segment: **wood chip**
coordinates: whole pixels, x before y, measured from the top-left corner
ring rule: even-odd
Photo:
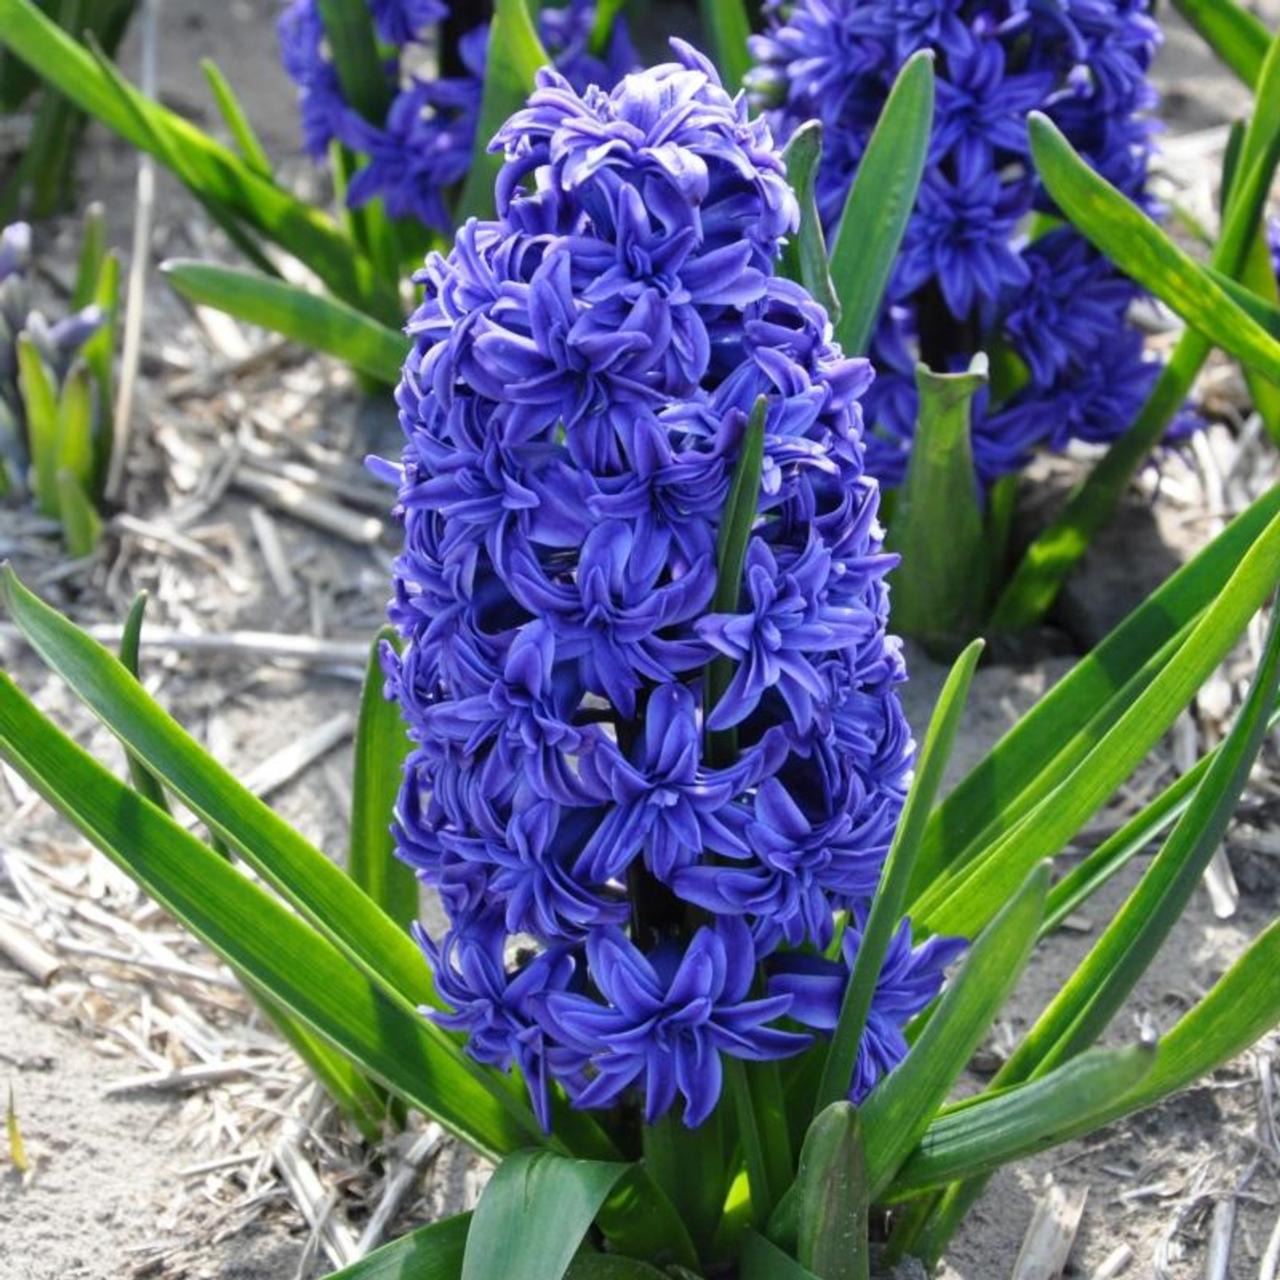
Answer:
[[[291,660],[324,665],[359,664],[362,670],[368,659],[370,639],[319,639],[311,636],[253,631],[193,632],[167,628],[144,626],[142,644],[145,649],[164,649],[180,653],[200,653]],[[84,628],[93,638],[108,646],[119,645],[122,628],[116,624],[100,624]],[[11,624],[0,624],[0,639],[19,641],[23,639],[21,632]]]
[[[334,1267],[343,1268],[359,1258],[356,1238],[340,1209],[336,1207],[331,1193],[326,1190],[315,1169],[307,1160],[302,1151],[302,1143],[307,1131],[298,1119],[290,1118],[285,1124],[281,1136],[272,1151],[272,1158],[294,1201],[312,1228]]]
[[[1134,1257],[1133,1251],[1127,1244],[1121,1244],[1109,1254],[1099,1266],[1091,1274],[1089,1280],[1114,1280],[1126,1270]]]
[[[245,774],[241,780],[244,786],[258,796],[265,797],[281,787],[353,734],[355,727],[355,715],[351,712],[341,712],[289,744]]]
[[[407,1197],[416,1184],[422,1171],[439,1150],[444,1140],[444,1131],[433,1122],[417,1137],[402,1161],[387,1180],[380,1202],[368,1221],[357,1245],[357,1256],[364,1256],[379,1245]]]
[[[1011,1276],[1011,1280],[1058,1280],[1065,1268],[1079,1227],[1088,1193],[1088,1186],[1067,1192],[1055,1184],[1051,1184],[1045,1196],[1038,1201]]]
[[[250,525],[262,555],[264,564],[275,588],[282,600],[288,601],[298,594],[298,583],[290,565],[276,524],[262,507],[255,505],[249,511]]]
[[[42,985],[47,985],[60,968],[60,961],[43,948],[33,935],[0,917],[0,952],[16,966]]]
[[[376,516],[357,514],[315,490],[242,464],[234,476],[233,485],[275,509],[359,545],[373,544],[379,541],[384,531],[384,522]]]
[[[1277,1276],[1280,1272],[1280,1216],[1278,1216],[1262,1259],[1259,1274],[1259,1280],[1277,1280]]]
[[[1236,1199],[1233,1194],[1217,1199],[1213,1211],[1204,1280],[1227,1280],[1236,1218]]]

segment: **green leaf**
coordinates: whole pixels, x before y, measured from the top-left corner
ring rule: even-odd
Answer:
[[[71,370],[63,384],[59,400],[56,451],[56,464],[59,470],[68,472],[86,493],[91,487],[94,471],[94,392],[91,380],[91,372],[83,362],[78,362]]]
[[[767,1221],[776,1203],[794,1177],[785,1099],[778,1067],[774,1062],[748,1063],[736,1058],[727,1058],[722,1066],[732,1100],[750,1188],[752,1219],[762,1223]]]
[[[973,641],[955,661],[939,696],[916,766],[915,775],[881,876],[829,1048],[815,1102],[816,1113],[847,1095],[871,1004],[889,943],[902,915],[913,866],[955,740],[974,673],[985,643],[981,639]]]
[[[123,625],[119,649],[119,661],[136,680],[141,681],[140,660],[141,629],[144,621],[148,595],[143,589],[135,597]],[[135,754],[126,752],[128,770],[135,790],[152,804],[166,813],[171,812],[168,800],[163,788],[155,776]]]
[[[869,1280],[869,1228],[870,1192],[859,1115],[853,1104],[843,1100],[831,1103],[815,1117],[802,1148],[796,1182],[798,1235],[796,1260],[820,1280]]]
[[[800,223],[797,233],[788,240],[784,248],[781,269],[785,277],[802,284],[826,310],[833,324],[840,320],[841,305],[832,283],[823,229],[816,202],[815,183],[822,150],[822,127],[820,121],[812,120],[804,123],[793,133],[783,152],[788,182],[795,194],[800,210]]]
[[[59,519],[68,552],[73,559],[88,557],[95,550],[102,534],[102,522],[91,500],[75,475],[64,469],[59,469],[56,476],[59,505]]]
[[[35,345],[25,333],[20,333],[17,340],[18,385],[22,398],[30,453],[34,471],[34,490],[40,512],[55,518],[59,517],[58,456],[58,403],[52,375]]]
[[[787,1253],[755,1230],[749,1229],[744,1235],[740,1266],[740,1280],[816,1280],[813,1274]]]
[[[393,96],[393,87],[378,48],[370,8],[366,0],[317,0],[329,48],[345,101],[370,123],[383,126]]]
[[[245,164],[254,172],[266,179],[273,178],[273,167],[262,143],[233,88],[213,58],[203,58],[200,64],[220,114]]]
[[[1274,337],[1280,340],[1280,305],[1271,302],[1242,283],[1235,280],[1207,264],[1203,269],[1225,292],[1263,328]],[[1261,385],[1272,387],[1271,383],[1263,381]],[[1271,279],[1276,280],[1273,273]]]
[[[410,347],[406,336],[341,301],[313,293],[293,285],[241,269],[187,259],[165,261],[160,270],[179,293],[195,303],[213,306],[239,319],[269,329],[310,348],[342,359],[354,368],[384,384],[393,385],[399,380],[401,366]]]
[[[81,249],[71,301],[72,310],[81,310],[93,301],[106,252],[106,227],[103,206],[97,201],[89,206],[84,219],[81,244]]]
[[[352,964],[319,933],[170,818],[100,766],[35,709],[7,676],[0,675],[0,754],[91,841],[225,961],[395,1093],[483,1152],[494,1157],[541,1140],[535,1118],[505,1087],[501,1077],[473,1061],[407,1002],[394,998]]]
[[[687,1228],[696,1256],[708,1254],[722,1215],[729,1172],[722,1121],[725,1110],[722,1106],[700,1126],[690,1130],[672,1110],[652,1124],[642,1125],[641,1133],[644,1165],[652,1179],[668,1198]]]
[[[237,975],[284,1038],[294,1049],[339,1106],[353,1121],[368,1140],[373,1141],[381,1137],[381,1122],[386,1112],[386,1098],[356,1070],[350,1062],[297,1020],[262,987],[238,969]],[[140,636],[148,596],[144,590],[137,594],[123,626],[119,653],[121,662],[135,679],[140,679]],[[126,753],[131,782],[136,792],[167,815],[170,807],[163,788],[153,774],[131,753]]]
[[[1079,231],[1124,272],[1172,308],[1189,324],[1225,351],[1274,380],[1280,381],[1280,345],[1228,296],[1152,219],[1103,179],[1079,155],[1047,116],[1032,112],[1028,124],[1033,159],[1049,193]]]
[[[1061,1135],[1085,1125],[1092,1130],[1109,1113],[1115,1098],[1135,1087],[1152,1069],[1156,1052],[1154,1043],[1117,1050],[1092,1050],[1035,1082],[978,1099],[941,1115],[928,1126],[919,1144],[893,1180],[884,1199],[892,1203],[956,1181],[989,1174],[1001,1165],[1033,1154],[1064,1141]]]
[[[1149,1106],[1197,1080],[1220,1065],[1245,1051],[1280,1023],[1280,983],[1275,979],[1280,970],[1280,921],[1270,925],[1200,1002],[1159,1040],[1154,1067],[1138,1084],[1114,1101],[1109,1120]]]
[[[93,374],[95,388],[93,492],[100,493],[108,472],[114,441],[113,417],[115,330],[119,306],[120,259],[112,250],[103,259],[93,300],[102,310],[106,318],[104,324],[90,337],[81,350],[81,357]]]
[[[933,886],[913,905],[912,916],[920,925],[933,931],[969,933],[977,922],[989,918],[992,904],[1003,900],[1036,861],[1056,854],[1129,775],[1224,657],[1252,617],[1275,588],[1280,557],[1280,520],[1278,516],[1243,559],[1170,660],[1066,778],[1006,833],[952,879]]]
[[[615,24],[625,5],[625,0],[598,0],[595,6],[595,16],[590,39],[590,50],[596,57],[606,53],[615,28]]]
[[[138,147],[177,167],[175,172],[201,199],[250,225],[308,265],[341,298],[387,320],[399,320],[399,300],[378,282],[369,264],[325,216],[254,172],[243,160],[180,117],[131,90],[133,109],[121,101],[119,88],[83,46],[66,35],[28,0],[0,0],[0,26],[5,44],[76,105]]]
[[[531,18],[526,0],[495,0],[493,17],[489,30],[483,93],[479,123],[468,175],[454,219],[460,226],[470,217],[492,217],[494,213],[494,186],[502,158],[489,152],[489,145],[507,119],[523,107],[534,88],[537,71],[550,63]]]
[[[882,301],[914,204],[927,157],[934,112],[933,51],[921,50],[911,56],[900,71],[861,159],[834,238],[830,273],[841,304],[841,315],[834,334],[848,356],[866,353],[879,317]]]
[[[1209,752],[1113,834],[1054,884],[1049,896],[1049,908],[1044,927],[1044,935],[1059,927],[1066,917],[1079,909],[1106,883],[1185,811],[1209,767],[1223,747],[1219,744]],[[1280,706],[1272,709],[1267,726],[1270,730],[1280,724]]]
[[[974,398],[987,384],[985,357],[979,356],[968,374],[938,374],[919,364],[915,373],[920,405],[905,485],[898,491],[886,549],[901,555],[904,569],[893,577],[894,625],[934,649],[951,648],[971,634],[985,603],[988,572],[986,539],[971,448],[971,409]]]
[[[463,1259],[462,1280],[506,1280],[519,1276],[548,1280],[561,1280],[606,1199],[630,1166],[621,1163],[569,1159],[547,1151],[516,1151],[501,1163],[486,1187],[474,1212]]]
[[[660,1263],[696,1269],[699,1256],[692,1239],[689,1224],[660,1184],[646,1157],[645,1162],[628,1165],[628,1172],[614,1187],[597,1216],[597,1225],[616,1253]]]
[[[1270,39],[1266,27],[1258,18],[1230,0],[1174,0],[1174,6],[1182,16],[1202,37],[1218,57],[1249,87],[1253,87],[1257,82]]]
[[[1222,839],[1261,748],[1280,681],[1280,615],[1274,614],[1265,651],[1245,702],[1228,737],[1213,758],[1189,805],[1161,850],[1114,919],[1023,1040],[1000,1074],[1013,1081],[1048,1071],[1094,1042],[1102,1033],[1156,955],[1183,911]],[[1272,581],[1278,575],[1272,561]]]
[[[748,43],[751,28],[743,0],[699,0],[699,12],[713,60],[719,72],[725,89],[731,94],[736,94],[742,86],[746,75],[752,64]]]
[[[1279,921],[1268,928],[1205,997],[1157,1043],[1150,1067],[1125,1088],[1100,1096],[1098,1105],[1081,1107],[1073,1117],[1064,1105],[1044,1102],[1046,1092],[1031,1092],[1081,1070],[1089,1055],[1082,1056],[1032,1085],[970,1100],[967,1106],[939,1119],[953,1139],[964,1130],[960,1119],[989,1105],[1012,1110],[1026,1089],[1025,1099],[1062,1111],[1062,1122],[1052,1135],[1052,1143],[1062,1143],[1089,1134],[1120,1118],[1150,1106],[1199,1079],[1223,1063],[1241,1054],[1280,1023],[1280,985],[1275,978],[1280,969],[1280,925]],[[953,1184],[940,1210],[925,1254],[935,1258],[971,1197],[965,1194],[974,1185],[973,1180]],[[1000,1109],[988,1115],[999,1120]]]
[[[472,1213],[462,1213],[412,1231],[385,1245],[350,1265],[330,1274],[327,1280],[460,1280],[463,1256]]]
[[[411,746],[397,703],[385,697],[380,651],[383,642],[398,647],[393,628],[382,628],[372,646],[362,693],[355,743],[352,809],[348,870],[354,881],[403,929],[418,917],[418,881],[411,868],[396,857],[396,844],[392,832],[393,813],[401,779],[401,766]]]
[[[960,868],[1007,831],[1066,775],[1119,716],[1130,697],[1136,696],[1135,679],[1216,596],[1230,573],[1280,511],[1280,486],[1276,486],[1229,524],[1212,542],[1172,575],[1029,710],[954,789],[929,819],[908,895],[914,900],[951,868]]]
[[[881,1195],[925,1131],[1015,985],[1034,944],[1042,920],[1049,880],[1047,863],[1034,868],[1023,884],[998,912],[977,939],[958,973],[950,980],[937,1005],[903,1062],[876,1087],[862,1107],[864,1141],[873,1198]]]

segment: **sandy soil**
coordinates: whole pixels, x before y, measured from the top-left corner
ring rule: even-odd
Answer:
[[[63,968],[46,989],[0,959],[0,1090],[12,1085],[35,1176],[0,1172],[0,1276],[17,1280],[104,1280],[142,1274],[260,1280],[325,1274],[302,1215],[276,1184],[239,1230],[226,1234],[228,1180],[191,1172],[234,1149],[219,1124],[253,1106],[292,1108],[300,1067],[277,1050],[263,1069],[280,1087],[219,1084],[185,1093],[109,1090],[147,1066],[122,1035],[143,1007],[126,970],[93,956],[60,954]],[[1176,1280],[1203,1275],[1209,1214],[1258,1157],[1259,1116],[1274,1041],[1143,1116],[997,1176],[958,1239],[948,1265],[952,1280],[991,1280],[1008,1275],[1045,1178],[1091,1189],[1069,1274],[1086,1277],[1122,1242],[1135,1252],[1128,1276],[1154,1276],[1162,1252]],[[125,531],[115,563],[60,577],[55,548],[0,512],[0,548],[44,594],[85,622],[112,621],[137,586],[154,591],[157,622],[209,631],[247,628],[363,639],[376,626],[385,594],[386,548],[359,548],[281,517],[275,520],[300,589],[282,600],[248,531],[250,503],[233,489],[182,528],[203,554]],[[345,375],[320,362],[281,360],[202,397],[171,398],[173,383],[209,368],[208,335],[157,281],[152,287],[130,511],[162,525],[205,490],[233,447],[263,446],[274,458],[357,457],[371,446],[392,447],[394,426],[385,407],[361,406]],[[981,670],[951,772],[961,773],[1068,668],[1073,645],[1100,633],[1180,560],[1195,532],[1163,506],[1155,517],[1136,500],[1073,590],[1063,630],[1042,638],[1021,661],[992,662]],[[147,673],[159,697],[240,775],[355,704],[351,663],[295,669],[250,658],[154,655]],[[285,174],[314,182],[298,155],[292,102],[267,31],[275,0],[236,0],[224,6],[169,0],[163,8],[162,97],[206,124],[214,115],[195,63],[210,54],[226,69]],[[1201,893],[1110,1036],[1117,1043],[1133,1038],[1139,1017],[1165,1028],[1218,976],[1273,913],[1280,866],[1236,842],[1229,847],[1242,893],[1237,915],[1220,922]],[[88,859],[58,819],[0,786],[0,896],[18,894],[6,854],[38,857],[86,876],[92,902],[137,912],[141,905],[98,858]],[[1170,115],[1179,131],[1213,126],[1249,104],[1237,85],[1208,62],[1190,33],[1173,21],[1161,68]],[[1060,931],[1034,959],[989,1050],[997,1054],[1046,1003],[1130,887],[1140,864],[1090,904],[1083,932]],[[271,797],[273,805],[334,857],[342,850],[350,743],[343,742]],[[2,666],[92,750],[119,764],[119,751],[21,645],[0,633]],[[1263,1160],[1240,1195],[1229,1278],[1252,1280],[1277,1211],[1277,1168]],[[116,242],[127,246],[133,213],[133,158],[117,141],[95,133],[84,158],[84,191],[107,201]],[[466,1157],[446,1146],[397,1218],[397,1230],[470,1202],[482,1180]],[[219,248],[185,195],[163,175],[154,256]],[[244,1029],[244,1005],[202,987],[209,1024],[239,1045],[267,1054],[272,1043],[263,1028]],[[916,653],[907,698],[912,722],[921,733],[944,672]],[[327,1118],[307,1137],[317,1162],[350,1149]],[[360,1222],[362,1175],[345,1182],[353,1222]],[[157,1029],[144,1047],[164,1055],[179,1052]]]

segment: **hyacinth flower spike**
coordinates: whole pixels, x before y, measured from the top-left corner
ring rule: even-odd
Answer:
[[[794,994],[765,988],[765,966],[829,945],[835,912],[866,909],[902,804],[913,751],[895,690],[906,673],[886,625],[888,601],[876,485],[865,473],[860,404],[871,371],[833,346],[828,318],[803,289],[776,274],[784,237],[796,233],[799,213],[768,126],[727,93],[702,55],[675,41],[675,61],[581,93],[560,71],[544,70],[529,104],[500,131],[499,218],[465,225],[449,255],[433,254],[418,277],[426,298],[408,326],[415,343],[397,396],[406,444],[399,464],[374,464],[397,484],[405,535],[391,616],[406,644],[385,656],[388,681],[418,747],[407,764],[396,827],[401,854],[441,895],[450,919],[443,938],[420,937],[453,1013],[439,1015],[490,1065],[519,1065],[542,1116],[552,1079],[583,1109],[639,1106],[647,1124],[671,1112],[698,1127],[721,1099],[725,1057],[750,1061],[794,1058],[813,1042],[790,1021]],[[764,398],[760,501],[736,608],[711,614],[721,522],[755,401]],[[906,1051],[898,1029],[917,1007],[887,984],[875,1045],[849,1089],[864,1091]],[[906,932],[894,963],[928,999],[955,949],[933,944],[917,962]],[[734,676],[709,715],[703,673],[716,658],[730,658]],[[707,736],[732,727],[738,744],[728,760],[709,752]],[[808,992],[801,1009],[821,1033],[829,1030]],[[824,999],[844,971],[829,965],[818,980]]]

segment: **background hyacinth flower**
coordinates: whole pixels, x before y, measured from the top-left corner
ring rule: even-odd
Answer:
[[[51,321],[35,306],[31,227],[19,222],[0,229],[0,496],[21,499],[33,494],[42,512],[61,521],[69,548],[75,555],[87,555],[96,542],[100,525],[93,505],[102,488],[108,463],[112,349],[111,321],[118,278],[118,261],[102,249],[102,209],[96,205],[89,214],[74,298],[69,313]]]
[[[483,93],[489,23],[477,22],[463,30],[454,30],[466,9],[454,14],[446,0],[368,0],[370,15],[385,61],[387,110],[381,118],[369,119],[347,100],[331,54],[317,0],[291,0],[277,23],[283,66],[298,87],[304,147],[316,161],[323,161],[336,141],[362,157],[346,193],[352,208],[381,197],[390,216],[415,220],[436,231],[448,231],[453,224],[447,197],[467,173],[472,156]],[[596,12],[593,0],[567,0],[562,6],[545,5],[538,14],[538,32],[553,63],[580,89],[592,82],[610,86],[637,63],[624,24],[618,20],[598,57],[590,47]]]
[[[767,125],[726,94],[709,62],[677,41],[674,62],[580,93],[563,73],[545,69],[528,106],[503,127],[498,220],[467,222],[448,255],[432,254],[418,278],[427,296],[408,326],[414,342],[397,395],[406,443],[400,465],[376,464],[397,485],[404,536],[390,614],[406,645],[385,651],[385,671],[414,741],[397,810],[398,851],[441,896],[450,920],[445,937],[421,939],[452,1013],[441,1016],[486,1064],[520,1066],[545,1123],[551,1078],[587,1109],[638,1096],[651,1123],[682,1099],[685,1124],[699,1125],[720,1099],[723,1061],[790,1058],[813,1042],[788,1014],[825,1028],[781,977],[768,987],[761,966],[828,946],[836,912],[866,910],[901,810],[914,752],[896,691],[906,672],[889,634],[877,484],[864,472],[861,407],[871,370],[832,346],[826,314],[800,287],[775,274],[782,241],[796,230],[799,214]],[[905,1053],[901,1025],[939,986],[949,943],[914,949],[904,925],[869,1035],[875,1042],[849,1086],[863,1093]],[[716,613],[717,545],[727,496],[758,397],[764,408],[760,495],[736,606]],[[707,706],[705,668],[727,656],[738,672],[715,707]],[[712,732],[737,734],[728,760],[709,745]]]
[[[1016,471],[1040,448],[1061,450],[1073,440],[1109,444],[1130,426],[1159,373],[1126,316],[1138,289],[1058,217],[1031,163],[1025,119],[1032,110],[1046,113],[1090,164],[1129,197],[1144,204],[1155,95],[1147,74],[1160,37],[1145,0],[1072,0],[1052,5],[964,0],[904,6],[881,0],[769,0],[766,32],[752,38],[754,97],[783,139],[812,117],[823,122],[824,144],[816,191],[822,219],[833,230],[886,96],[904,62],[919,49],[933,50],[938,93],[927,167],[870,351],[879,376],[866,397],[868,469],[889,487],[904,479],[917,415],[916,360],[943,374],[966,370],[976,352],[1015,356],[1018,373],[973,403],[972,443],[975,466],[984,485]]]

